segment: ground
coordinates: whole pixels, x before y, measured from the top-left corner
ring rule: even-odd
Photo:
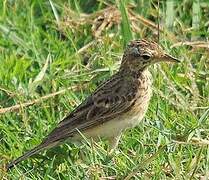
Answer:
[[[157,1],[139,1],[135,0],[119,1],[108,0],[100,1],[91,0],[85,1],[65,1],[61,0],[53,1],[33,0],[27,1],[23,0],[15,1],[1,0],[0,5],[0,175],[5,179],[129,179],[209,179],[209,173],[209,82],[209,44],[207,40],[209,33],[208,21],[209,11],[209,3],[205,1],[185,1],[178,3],[173,0],[160,2],[158,7]],[[38,144],[59,121],[79,104],[103,81],[117,71],[123,50],[129,40],[145,38],[157,41],[160,33],[159,42],[165,50],[182,61],[179,65],[162,64],[149,67],[154,79],[153,86],[153,97],[144,121],[138,127],[126,131],[123,135],[118,148],[110,158],[107,154],[108,143],[104,140],[97,143],[87,142],[80,146],[67,143],[39,154],[23,162],[11,171],[7,172],[3,168],[5,164]],[[158,32],[158,22],[160,27]]]

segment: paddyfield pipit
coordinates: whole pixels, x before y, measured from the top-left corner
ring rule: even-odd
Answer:
[[[82,139],[81,133],[88,138],[96,139],[100,137],[104,137],[109,140],[111,150],[117,147],[122,131],[128,128],[135,127],[143,118],[148,108],[148,105],[152,94],[151,79],[151,75],[148,70],[149,65],[159,62],[179,62],[177,59],[169,55],[156,43],[152,41],[142,40],[133,40],[128,45],[123,55],[121,65],[119,71],[108,80],[102,84],[82,103],[72,112],[61,121],[57,126],[42,142],[42,143],[7,165],[7,169],[9,169],[20,162],[44,149],[55,146],[68,139],[74,141],[81,141]]]

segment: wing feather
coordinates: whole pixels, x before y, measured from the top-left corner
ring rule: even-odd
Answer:
[[[101,86],[98,89],[70,114],[59,123],[57,128],[54,129],[42,143],[43,144],[49,144],[59,141],[65,140],[68,138],[73,136],[78,130],[82,132],[90,128],[95,127],[100,124],[110,120],[125,112],[129,110],[134,103],[137,89],[137,83],[132,80],[121,82],[127,79],[122,78],[116,74],[112,79]]]

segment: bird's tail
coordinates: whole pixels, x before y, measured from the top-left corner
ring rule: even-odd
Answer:
[[[45,146],[47,145],[41,144],[37,146],[31,150],[27,152],[18,158],[14,160],[8,164],[7,163],[6,169],[8,170],[15,166],[16,165],[20,162],[35,154],[36,154],[47,147]]]

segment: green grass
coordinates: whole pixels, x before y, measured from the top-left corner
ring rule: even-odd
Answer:
[[[113,0],[97,1],[92,0],[84,1],[63,1],[23,0],[13,1],[1,0],[0,5],[0,109],[31,101],[72,86],[78,86],[76,90],[69,90],[62,94],[52,97],[28,107],[21,107],[19,111],[0,113],[0,174],[3,179],[93,179],[108,178],[123,179],[132,175],[132,179],[192,179],[209,178],[209,121],[209,58],[208,49],[203,42],[202,47],[182,45],[170,48],[178,42],[196,40],[206,41],[209,34],[208,24],[209,6],[208,1],[185,1],[181,3],[170,1],[160,2],[160,23],[164,30],[160,35],[160,44],[172,55],[182,59],[182,63],[177,65],[160,64],[150,67],[154,80],[154,94],[145,119],[139,126],[124,133],[120,142],[119,147],[112,158],[108,157],[106,149],[108,145],[106,141],[98,142],[96,146],[91,143],[84,143],[81,147],[71,144],[65,144],[39,154],[23,162],[11,171],[5,172],[3,168],[5,164],[38,144],[56,125],[65,115],[71,111],[80,103],[103,81],[116,72],[124,46],[131,38],[141,38],[156,39],[157,30],[138,20],[134,23],[138,27],[138,31],[132,29],[132,20],[128,18],[128,4],[136,5],[133,11],[152,22],[157,23],[157,1],[148,1],[130,0],[113,2]],[[92,22],[78,24],[81,13],[96,13],[105,8],[108,4],[115,4],[119,11],[123,12],[122,22],[102,31],[100,40],[95,38],[91,30]],[[79,54],[81,48],[89,43],[93,44]],[[66,16],[71,17],[74,22],[66,21]],[[74,9],[74,13],[68,9]]]

